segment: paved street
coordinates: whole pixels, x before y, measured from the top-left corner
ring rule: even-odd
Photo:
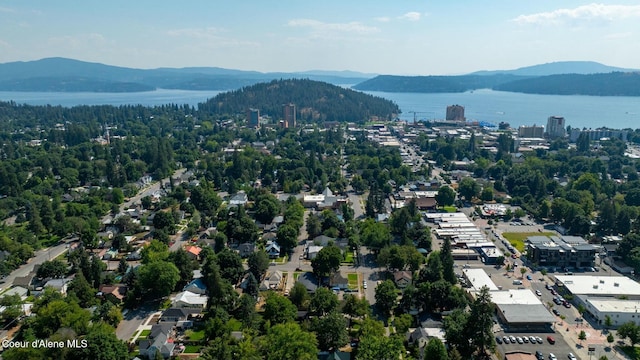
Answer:
[[[0,292],[11,287],[16,277],[22,277],[27,275],[33,270],[35,265],[43,263],[44,261],[51,260],[64,253],[67,249],[67,244],[63,243],[49,248],[39,250],[35,252],[35,257],[31,258],[28,263],[23,265],[9,274],[4,278],[0,288]]]

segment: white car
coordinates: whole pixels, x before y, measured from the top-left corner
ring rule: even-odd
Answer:
[[[576,356],[572,353],[569,353],[568,355],[568,359],[573,360],[577,360]]]
[[[549,356],[549,360],[557,360],[557,357],[552,353],[550,353]]]
[[[367,282],[365,281],[363,281],[363,288],[366,289],[367,289]]]
[[[536,292],[535,292],[537,296],[542,296],[542,294],[540,290],[536,290]]]

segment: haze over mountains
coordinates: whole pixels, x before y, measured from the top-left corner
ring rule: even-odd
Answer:
[[[513,70],[481,71],[466,75],[452,76],[402,76],[367,74],[354,71],[331,71],[317,70],[289,73],[267,73],[211,67],[138,69],[106,65],[64,58],[47,58],[41,60],[0,64],[0,91],[49,92],[126,92],[151,91],[159,88],[187,90],[231,90],[275,79],[304,78],[338,85],[355,84],[354,89],[369,91],[404,92],[461,92],[484,88],[508,91],[560,94],[611,95],[640,95],[640,77],[638,70],[617,68],[594,62],[582,61],[558,62],[525,67]],[[559,84],[563,85],[561,90],[555,91]],[[571,82],[570,86],[565,85],[565,81]]]

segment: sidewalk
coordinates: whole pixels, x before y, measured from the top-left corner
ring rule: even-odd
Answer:
[[[609,344],[606,339],[607,336],[600,331],[592,328],[591,328],[586,321],[584,324],[578,324],[570,325],[565,323],[562,327],[557,328],[558,333],[561,333],[564,338],[567,342],[575,351],[575,355],[580,359],[598,359],[604,355],[610,360],[614,359],[627,360],[627,357],[623,354],[614,350],[615,343]],[[588,354],[588,347],[591,345],[595,345],[595,352],[591,355]],[[586,335],[586,340],[579,340],[579,335],[581,331],[584,331]],[[606,347],[611,350],[606,351]]]

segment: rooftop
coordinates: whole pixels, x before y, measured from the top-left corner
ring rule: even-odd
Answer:
[[[576,295],[613,296],[619,295],[636,296],[640,296],[640,284],[629,278],[622,276],[604,276],[582,275],[556,275],[557,281],[563,284],[571,293]]]
[[[589,298],[585,300],[589,304],[594,308],[600,312],[621,313],[637,313],[640,308],[640,301],[636,300],[624,300],[605,298]]]
[[[464,269],[463,272],[470,283],[473,291],[479,291],[483,286],[487,286],[491,291],[495,291],[499,290],[497,287],[485,271],[484,269]]]

